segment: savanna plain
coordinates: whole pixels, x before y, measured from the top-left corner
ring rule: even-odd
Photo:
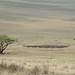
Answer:
[[[75,75],[75,39],[74,41],[75,35],[75,1],[73,0],[67,0],[69,1],[61,0],[0,0],[0,34],[6,34],[15,38],[17,38],[17,41],[7,47],[7,49],[2,53],[4,54],[0,54],[0,75]],[[25,45],[56,45],[61,46],[59,45],[65,46],[63,45],[68,46],[70,47],[62,48],[33,48],[25,47]]]

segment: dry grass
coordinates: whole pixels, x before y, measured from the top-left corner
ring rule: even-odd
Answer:
[[[75,48],[72,44],[70,47],[66,48],[61,48],[63,49],[59,48],[60,49],[56,48],[48,48],[50,49],[44,48],[46,49],[42,48],[41,49],[39,48],[27,48],[23,47],[23,43],[19,42],[18,42],[14,43],[15,44],[9,46],[7,49],[7,50],[4,51],[4,54],[0,55],[0,66],[1,72],[0,70],[0,75],[6,75],[4,74],[9,75],[74,75],[75,73],[75,59],[74,56],[75,58],[74,50]]]
[[[74,65],[75,61],[74,58],[75,55],[70,52],[70,50],[73,48],[69,47],[71,48],[57,49],[43,49],[35,48],[37,49],[32,48],[34,49],[30,48],[25,48],[20,45],[15,44],[15,45],[13,44],[12,46],[8,47],[6,51],[5,51],[3,55],[0,55],[0,75],[74,75],[75,73],[75,63]],[[67,52],[69,53],[66,53]]]
[[[10,36],[15,37],[19,39],[19,41],[8,47],[0,57],[0,75],[75,75],[75,40],[74,42],[75,34],[75,22],[73,21],[69,21],[70,19],[75,18],[74,15],[75,12],[73,10],[74,10],[74,6],[71,5],[73,4],[58,4],[60,3],[59,1],[55,2],[55,0],[51,3],[39,2],[42,1],[36,2],[37,0],[34,2],[30,2],[34,0],[27,0],[29,1],[23,0],[12,0],[14,1],[6,0],[2,0],[4,1],[0,1],[0,34],[6,34]],[[22,46],[25,45],[70,45],[70,47],[66,48],[59,49],[57,48],[48,48],[50,49],[39,48],[33,49],[35,48],[26,48]],[[72,13],[73,14],[69,13],[69,8]],[[68,11],[66,10],[67,8],[68,10]],[[49,1],[51,0],[46,0]],[[21,4],[24,3],[26,4]],[[67,19],[68,21],[66,21]],[[52,7],[54,8],[51,8]],[[64,10],[61,10],[62,9]],[[71,10],[72,9],[72,12]]]
[[[22,66],[20,66],[20,62],[18,60],[17,64],[15,60],[15,63],[11,63],[10,66],[8,63],[4,62],[6,60],[3,60],[1,64],[0,62],[0,75],[5,75],[3,74],[10,75],[21,75],[19,74],[24,75],[74,75],[75,73],[75,65],[74,64],[62,63],[59,64],[55,63],[57,64],[53,63],[43,63],[45,64],[33,62],[32,61],[28,62],[28,61],[23,63],[22,61]]]

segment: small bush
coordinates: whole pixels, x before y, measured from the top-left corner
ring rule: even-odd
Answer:
[[[0,65],[0,69],[7,69],[7,64],[2,62]]]
[[[31,74],[34,75],[40,75],[41,72],[40,67],[36,66],[31,70]]]
[[[49,65],[43,65],[44,71],[43,69],[43,74],[47,74],[45,75],[49,74]]]
[[[25,68],[23,66],[21,67],[13,63],[14,64],[7,65],[7,63],[3,63],[3,61],[0,65],[0,69],[3,70],[1,69],[6,70],[7,70],[11,72],[21,71]]]
[[[20,69],[20,67],[18,65],[12,64],[9,66],[7,67],[12,71],[16,71]]]

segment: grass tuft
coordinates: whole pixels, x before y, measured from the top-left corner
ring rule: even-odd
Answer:
[[[21,68],[20,66],[13,63],[9,65],[6,64],[8,63],[3,63],[3,61],[0,65],[0,70],[7,70],[11,72],[22,71],[24,69],[23,66]]]
[[[49,65],[43,65],[44,70],[43,73],[43,74],[48,75],[49,73]]]
[[[31,71],[31,74],[34,75],[40,75],[41,71],[39,66],[35,66]]]

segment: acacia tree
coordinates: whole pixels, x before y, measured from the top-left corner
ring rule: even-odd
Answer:
[[[15,39],[6,35],[0,35],[0,54],[2,54],[5,49],[6,49],[8,45],[13,43],[15,40]]]

